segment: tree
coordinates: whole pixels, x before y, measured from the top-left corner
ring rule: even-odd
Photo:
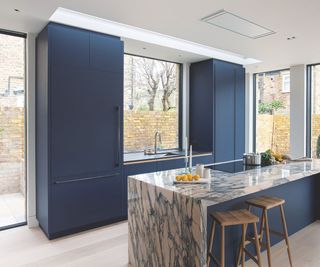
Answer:
[[[274,120],[275,111],[280,110],[278,109],[284,108],[283,103],[281,101],[277,100],[273,100],[270,104],[269,102],[269,108],[272,115],[272,133],[271,148],[273,151],[274,147],[274,140],[275,124],[275,118]]]
[[[163,91],[162,100],[162,105],[163,111],[167,111],[171,108],[170,103],[170,97],[172,94],[176,89],[174,85],[175,73],[175,67],[174,63],[164,62],[159,63],[161,64],[160,78]]]
[[[148,105],[150,111],[154,111],[154,105],[155,99],[159,86],[160,79],[159,74],[157,70],[156,62],[157,61],[144,58],[142,58],[140,66],[143,71],[143,76],[147,82],[147,91],[149,95]]]

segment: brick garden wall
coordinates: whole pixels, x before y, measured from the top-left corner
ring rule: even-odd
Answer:
[[[317,158],[316,153],[317,141],[318,137],[320,134],[320,114],[314,114],[316,115],[312,115],[312,141],[312,157]]]
[[[19,192],[24,193],[25,189],[24,174],[24,109],[17,107],[0,107],[0,179],[0,194],[11,193],[15,193]]]
[[[256,134],[257,138],[257,146],[256,150],[259,152],[263,152],[271,148],[272,141],[272,137],[273,121],[274,119],[274,137],[273,135],[274,140],[273,144],[274,144],[273,150],[283,154],[290,154],[290,117],[287,115],[283,115],[277,114],[273,116],[268,114],[257,114],[257,130]]]
[[[161,133],[162,141],[162,148],[174,148],[178,147],[178,123],[177,116],[175,111],[170,111],[166,112],[160,111],[136,111],[124,110],[124,147],[126,151],[133,151],[142,150],[145,148],[153,148],[154,144],[154,135],[157,130]]]

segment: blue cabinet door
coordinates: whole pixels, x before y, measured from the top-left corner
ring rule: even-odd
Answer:
[[[222,162],[227,161],[234,160],[235,146],[235,77],[234,64],[219,61],[215,61],[214,66],[214,76],[215,108],[215,124],[214,129],[215,149],[214,153],[216,162]]]
[[[121,172],[99,177],[92,177],[87,180],[72,180],[54,183],[52,183],[51,201],[50,226],[50,233],[53,235],[79,228],[104,222],[116,220],[122,216],[122,184],[123,182]]]
[[[70,70],[66,71],[60,68],[56,68],[52,71],[54,79],[52,81],[50,104],[51,104],[51,162],[52,166],[51,171],[52,178],[77,177],[106,173],[115,169],[119,168],[122,162],[122,146],[121,142],[122,128],[122,98],[123,78],[122,74],[111,74],[107,72],[103,72],[86,70]]]
[[[90,33],[90,68],[100,70],[107,71],[113,73],[122,73],[124,68],[123,65],[124,64],[123,60],[124,54],[123,47],[123,43],[116,37],[98,33]]]
[[[122,129],[123,121],[122,117],[123,95],[123,71],[119,66],[123,64],[123,44],[119,38],[107,36],[104,39],[103,35],[71,27],[54,24],[50,24],[50,39],[52,43],[50,47],[52,63],[50,67],[50,90],[49,94],[50,118],[50,135],[51,175],[54,180],[58,179],[77,178],[100,175],[118,169],[122,163]],[[107,69],[111,61],[117,68],[118,72],[112,72]]]
[[[86,69],[89,67],[90,49],[90,32],[82,29],[67,26],[53,23],[48,24],[48,41],[49,45],[48,46],[51,54],[49,57],[49,67],[54,66],[62,68],[67,72],[71,68],[81,69]]]
[[[245,69],[241,66],[239,66],[235,68],[236,74],[236,79],[235,100],[236,98],[235,107],[235,159],[241,159],[243,156],[244,151],[245,153]]]
[[[206,61],[198,62],[191,65],[190,70],[190,125],[189,129],[190,135],[190,144],[192,144],[194,150],[201,152],[212,152],[214,148],[213,139],[213,127],[214,119],[213,115],[214,111],[213,106],[214,99],[213,76],[213,60],[208,60]]]

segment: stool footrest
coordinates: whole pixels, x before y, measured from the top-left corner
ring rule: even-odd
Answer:
[[[221,266],[221,264],[217,258],[210,252],[208,253],[211,258],[213,259],[214,263],[218,265],[219,266]]]
[[[245,248],[244,249],[244,250],[247,256],[248,255],[257,265],[258,263],[258,261],[254,255],[249,251]]]
[[[269,229],[269,231],[271,234],[285,238],[285,234],[271,229]]]

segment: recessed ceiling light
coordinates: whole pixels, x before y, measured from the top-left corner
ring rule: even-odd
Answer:
[[[13,10],[16,12],[20,12],[20,10],[16,8]]]
[[[275,32],[267,28],[257,24],[244,18],[222,9],[212,14],[201,19],[203,21],[207,23],[221,28],[241,35],[253,39],[255,39],[267,36],[275,33]]]

